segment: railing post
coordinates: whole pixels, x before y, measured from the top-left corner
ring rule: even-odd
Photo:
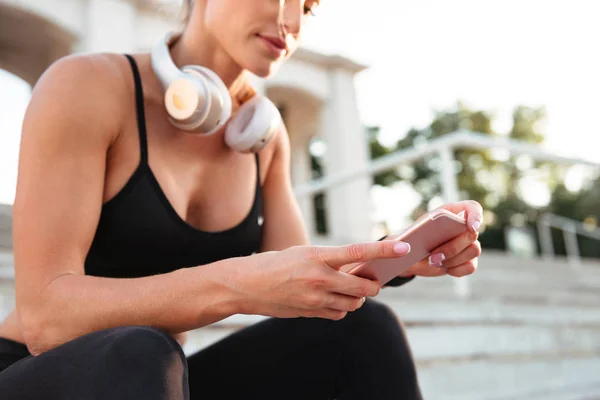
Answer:
[[[459,197],[454,161],[453,148],[450,146],[446,146],[439,150],[441,165],[441,173],[440,173],[442,193],[445,202],[456,202],[460,200]]]
[[[452,146],[446,146],[439,150],[441,165],[440,178],[441,182],[442,194],[445,203],[452,203],[460,201],[455,168],[455,161]],[[454,279],[454,291],[456,295],[462,298],[467,298],[470,294],[470,286],[469,277],[463,277],[459,279]]]
[[[540,248],[542,256],[545,260],[550,261],[554,258],[554,249],[552,236],[551,225],[549,221],[550,216],[545,214],[541,215],[537,222],[538,235],[540,242]]]
[[[581,265],[580,254],[578,245],[577,232],[577,228],[574,222],[565,222],[563,228],[563,237],[564,237],[567,256],[568,261],[571,266],[577,267]]]

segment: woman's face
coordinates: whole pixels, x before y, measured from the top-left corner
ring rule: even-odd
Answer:
[[[225,51],[239,66],[259,76],[264,77],[271,75],[285,59],[292,55],[299,46],[304,27],[315,11],[320,2],[319,0],[196,0],[198,6],[202,3],[203,10],[199,11],[200,7],[195,10],[202,13],[202,22],[204,29],[212,35]],[[280,20],[284,28],[280,30]]]

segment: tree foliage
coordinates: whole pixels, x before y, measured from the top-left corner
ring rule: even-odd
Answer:
[[[535,229],[537,220],[542,212],[550,212],[580,221],[600,221],[600,180],[573,194],[566,188],[563,181],[564,167],[547,162],[533,161],[525,157],[516,155],[504,156],[496,154],[490,149],[456,148],[454,154],[458,188],[462,199],[473,199],[480,202],[491,218],[480,239],[484,247],[490,248],[505,249],[504,229],[513,224],[515,216],[520,216],[526,224]],[[545,109],[520,105],[513,110],[511,129],[507,132],[495,132],[493,128],[494,114],[484,110],[471,109],[459,101],[452,109],[437,111],[429,124],[421,129],[413,128],[391,148],[381,144],[377,127],[368,128],[371,157],[375,159],[397,151],[417,146],[426,146],[428,141],[461,130],[468,130],[491,136],[503,135],[513,139],[536,145],[543,143],[544,137],[539,129],[545,118]],[[428,210],[430,201],[441,194],[440,175],[441,163],[437,155],[376,175],[373,184],[389,186],[400,180],[410,182],[421,198],[421,202],[412,213],[415,218]],[[524,176],[541,175],[544,184],[552,191],[550,203],[544,206],[533,206],[526,201],[521,191]],[[600,250],[597,241],[582,239],[579,244],[583,255],[600,257]],[[554,233],[555,248],[558,253],[565,253],[561,235],[558,231]]]

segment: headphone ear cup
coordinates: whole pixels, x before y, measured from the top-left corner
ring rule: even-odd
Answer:
[[[187,74],[183,74],[180,78],[172,82],[165,91],[164,98],[165,107],[170,120],[172,124],[180,129],[187,130],[192,130],[197,122],[206,119],[206,114],[210,107],[210,96],[207,96],[209,89],[205,80]]]
[[[242,152],[257,152],[263,148],[270,140],[281,126],[282,121],[279,111],[273,103],[267,98],[256,94],[255,96],[243,104],[228,124],[225,133],[225,141],[228,146],[233,149]]]
[[[218,75],[205,67],[192,65],[183,67],[184,77],[174,82],[167,90],[165,94],[165,101],[171,121],[177,128],[190,132],[211,135],[219,131],[227,122],[231,115],[232,103],[229,91]],[[178,107],[178,101],[182,105]]]

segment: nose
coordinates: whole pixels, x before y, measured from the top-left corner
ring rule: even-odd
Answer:
[[[281,7],[280,12],[281,13],[280,17],[285,33],[286,31],[288,34],[299,35],[302,23],[303,13],[303,6],[304,0],[280,0]]]

